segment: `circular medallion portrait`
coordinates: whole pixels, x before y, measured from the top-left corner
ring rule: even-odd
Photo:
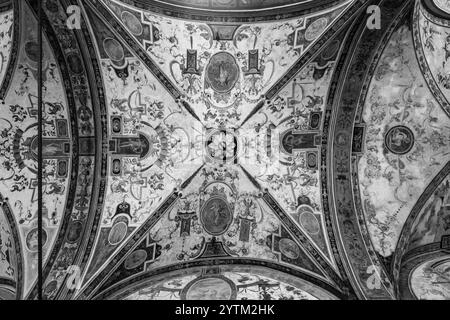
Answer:
[[[412,149],[414,145],[414,135],[412,131],[408,128],[404,126],[397,126],[390,129],[387,133],[385,137],[385,145],[388,150],[392,153],[398,155],[403,155],[409,153]]]

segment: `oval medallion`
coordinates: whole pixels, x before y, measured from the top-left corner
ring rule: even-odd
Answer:
[[[203,207],[200,214],[201,221],[205,230],[210,234],[216,236],[223,234],[227,230],[230,225],[232,221],[232,213],[227,203],[224,199],[217,197],[208,200]]]
[[[138,36],[142,35],[143,31],[143,27],[141,23],[137,17],[131,13],[127,11],[124,11],[121,16],[121,19],[124,24],[133,35]]]
[[[46,285],[43,293],[46,298],[51,298],[55,294],[57,289],[58,289],[58,283],[56,280],[52,280]]]
[[[196,280],[191,284],[187,286],[187,290],[185,298],[187,300],[231,300],[234,295],[234,291],[232,287],[232,282],[224,279],[220,277],[209,277]]]
[[[123,60],[125,58],[125,54],[124,49],[120,43],[116,40],[111,38],[106,38],[103,43],[103,47],[105,51],[109,58],[113,61],[119,62]]]
[[[122,242],[126,235],[128,227],[126,223],[122,221],[114,225],[111,229],[108,236],[108,242],[112,245],[116,245]]]
[[[316,154],[312,153],[309,153],[307,157],[307,161],[308,167],[312,168],[316,168],[317,166],[317,158]]]
[[[340,42],[339,40],[335,40],[324,50],[321,56],[322,56],[322,59],[327,60],[331,59],[338,51],[340,47]]]
[[[235,59],[232,55],[226,52],[220,52],[214,55],[213,55],[206,69],[206,80],[213,90],[219,93],[224,93],[228,92],[233,89],[237,82],[239,78],[239,68]]]
[[[302,227],[306,231],[311,235],[315,235],[319,233],[320,231],[320,225],[318,220],[314,214],[312,209],[308,206],[301,206],[298,211],[299,215],[299,222]]]
[[[129,255],[124,264],[125,269],[130,270],[134,269],[137,267],[141,265],[146,261],[147,257],[147,253],[146,251],[141,249],[134,252]]]
[[[300,250],[297,244],[293,241],[289,239],[285,238],[284,238],[279,241],[279,248],[281,253],[288,258],[294,260],[298,259],[300,255]]]
[[[307,29],[305,33],[305,39],[308,41],[312,41],[316,39],[326,28],[328,23],[328,19],[324,17],[318,19],[312,23],[310,25]]]

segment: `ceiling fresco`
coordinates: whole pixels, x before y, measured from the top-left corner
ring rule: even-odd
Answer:
[[[107,100],[110,125],[109,151],[111,156],[105,208],[101,223],[102,231],[98,236],[85,279],[88,283],[94,272],[102,271],[101,266],[136,228],[142,228],[144,221],[152,226],[135,251],[127,253],[127,258],[108,282],[113,283],[137,273],[196,259],[211,257],[211,250],[219,250],[222,256],[262,259],[298,267],[326,278],[321,269],[325,265],[335,276],[319,201],[318,151],[316,145],[326,92],[325,85],[320,92],[320,80],[329,81],[333,62],[341,43],[337,40],[318,58],[299,75],[300,95],[288,90],[278,97],[268,113],[258,113],[256,122],[251,116],[241,128],[238,123],[244,120],[243,116],[230,117],[245,107],[247,117],[261,98],[242,100],[241,96],[247,98],[251,94],[244,92],[227,92],[237,87],[239,79],[260,78],[259,70],[246,74],[246,66],[238,66],[235,57],[243,54],[230,49],[232,44],[238,42],[239,36],[225,40],[217,47],[209,26],[178,24],[178,30],[192,30],[191,39],[203,39],[200,48],[205,63],[209,59],[207,70],[199,69],[184,82],[196,82],[198,89],[178,88],[183,94],[175,100],[161,85],[152,73],[108,28],[93,8],[86,6],[86,12],[95,31]],[[155,43],[145,52],[152,60],[161,61],[162,71],[168,79],[177,80],[172,70],[166,70],[166,66],[189,64],[180,52],[188,51],[175,36],[179,33],[168,19],[147,20],[159,29]],[[305,250],[281,223],[279,218],[265,202],[263,192],[270,185],[274,187],[277,209],[290,213],[284,216],[295,220],[298,229],[303,222],[302,237],[308,240],[307,231],[317,244]],[[306,145],[293,146],[289,137],[285,137],[284,177],[273,174],[280,171],[277,149],[281,142],[278,130],[284,130],[285,136],[292,135],[290,109],[298,108],[298,131],[316,130],[316,134],[306,133]],[[260,25],[235,27],[235,30],[255,28],[254,48],[264,47],[271,39],[258,43],[258,36],[269,37],[278,25],[266,24],[263,29]],[[182,191],[172,210],[155,219],[154,211],[177,189]],[[159,50],[162,56],[167,56],[165,41],[174,43],[169,52],[176,52],[181,63],[174,60],[169,63],[154,55],[153,51]],[[296,174],[303,180],[298,187],[312,188],[308,196],[316,198],[312,201],[295,186]],[[297,164],[292,163],[294,148],[299,150],[316,149],[299,154]],[[321,256],[321,263],[315,263],[308,255],[309,251]],[[224,94],[208,102],[210,110],[204,111],[205,102],[216,94]],[[294,190],[288,200],[281,195],[283,190]],[[221,106],[218,102],[237,98],[237,102]],[[256,167],[264,163],[268,169],[262,175]],[[290,166],[296,166],[298,171],[290,178]],[[291,50],[287,43],[279,43],[287,53]],[[256,152],[261,153],[261,159],[250,158]],[[319,17],[316,21],[327,21],[332,18]],[[123,10],[117,16],[128,17]],[[291,66],[295,61],[279,64]],[[300,57],[302,49],[293,56]],[[272,71],[276,78],[283,76]],[[263,185],[252,176],[268,184]],[[304,163],[309,156],[309,167]],[[254,139],[241,139],[255,135]],[[128,30],[140,29],[128,26]],[[263,151],[257,145],[265,145]],[[288,85],[293,88],[295,80]]]
[[[363,113],[363,119],[367,124],[365,139],[366,151],[359,162],[359,181],[364,211],[375,248],[382,256],[390,256],[395,250],[402,227],[412,208],[429,183],[450,159],[449,141],[450,127],[450,120],[429,90],[419,69],[415,56],[411,29],[405,26],[395,32],[381,57],[368,93]]]
[[[450,11],[448,1],[390,0],[295,1],[287,0],[254,1],[228,0],[183,1],[103,0],[8,0],[0,3],[0,275],[0,299],[95,300],[376,300],[399,299],[437,300],[450,299],[449,273],[450,245]],[[383,23],[374,30],[367,21],[370,4],[379,6]],[[41,11],[42,42],[38,43],[38,15]],[[43,130],[42,145],[37,138],[39,124]],[[37,168],[42,156],[42,181]],[[41,124],[38,108],[42,97]],[[68,27],[72,21],[80,26]]]
[[[172,81],[182,96],[190,105],[196,107],[193,111],[206,127],[221,126],[236,128],[244,121],[272,85],[284,75],[303,54],[326,30],[348,5],[348,1],[334,8],[283,22],[245,25],[211,25],[175,20],[153,14],[145,11],[140,12],[135,8],[123,6],[116,2],[107,0],[105,3],[130,34],[135,38],[154,62],[158,64],[169,80]]]

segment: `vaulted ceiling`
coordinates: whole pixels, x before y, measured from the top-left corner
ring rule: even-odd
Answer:
[[[0,284],[0,299],[36,299],[41,279],[44,299],[293,299],[449,299],[450,190],[450,6],[447,1],[416,0],[264,1],[217,0],[186,1],[102,0],[0,1]],[[38,4],[43,3],[43,65],[39,78]],[[38,84],[42,78],[43,120],[42,146],[38,144]],[[38,148],[43,156],[43,206],[38,208]],[[370,4],[380,7],[380,29],[370,29]],[[72,5],[79,7],[80,28],[67,28]],[[43,248],[38,247],[38,214],[43,213]],[[42,280],[38,275],[38,254],[43,252]]]

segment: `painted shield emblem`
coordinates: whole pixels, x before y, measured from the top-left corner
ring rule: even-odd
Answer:
[[[209,234],[217,236],[223,234],[227,230],[230,225],[232,221],[232,214],[227,202],[224,199],[216,197],[208,200],[202,209],[200,215],[202,224],[204,228]]]
[[[239,68],[234,57],[230,54],[226,52],[221,52],[214,55],[211,59],[206,69],[206,80],[213,90],[219,93],[225,93],[231,91],[234,87],[239,78]]]

